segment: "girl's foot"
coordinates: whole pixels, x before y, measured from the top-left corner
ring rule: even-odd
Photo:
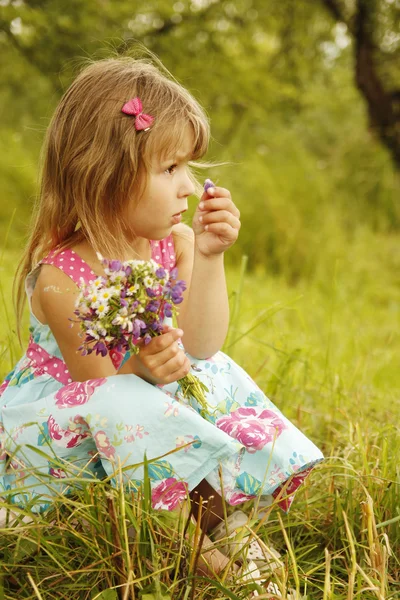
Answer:
[[[204,537],[202,548],[197,565],[196,574],[206,576],[212,576],[221,574],[226,568],[229,563],[231,563],[230,569],[233,573],[238,572],[240,567],[225,555],[218,550],[208,536],[206,534]]]

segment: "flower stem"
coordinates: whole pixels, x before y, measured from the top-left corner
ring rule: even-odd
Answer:
[[[208,387],[202,382],[196,376],[191,373],[182,378],[178,380],[178,382],[181,388],[181,392],[184,398],[188,399],[192,398],[196,400],[204,411],[208,412],[208,404],[206,398],[205,393],[209,391]]]

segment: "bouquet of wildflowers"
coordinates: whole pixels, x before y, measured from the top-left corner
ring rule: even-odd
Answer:
[[[139,351],[138,341],[143,340],[147,345],[152,338],[161,335],[164,317],[174,317],[177,313],[177,307],[183,300],[182,294],[186,287],[185,282],[177,279],[177,269],[173,269],[170,273],[154,261],[132,260],[124,262],[104,259],[100,254],[97,255],[103,266],[106,276],[100,276],[90,284],[82,284],[74,312],[80,325],[83,341],[79,349],[84,356],[93,352],[106,356],[113,348],[120,352],[130,351],[136,355]],[[209,390],[197,377],[190,373],[178,381],[182,394],[186,398],[192,397],[197,400],[203,409],[208,410],[205,394]]]

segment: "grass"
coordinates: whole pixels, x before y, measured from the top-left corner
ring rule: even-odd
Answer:
[[[285,595],[289,587],[297,591],[297,597],[312,600],[386,600],[400,598],[400,474],[399,395],[400,320],[398,282],[395,278],[399,270],[398,239],[358,228],[347,245],[335,244],[335,239],[325,241],[312,279],[301,278],[294,288],[284,278],[257,272],[251,274],[232,268],[228,274],[232,308],[232,322],[225,349],[252,376],[286,415],[324,450],[326,460],[305,483],[288,516],[273,507],[266,522],[255,524],[251,520],[253,534],[273,544],[283,555],[284,571],[274,577]],[[1,557],[0,599],[70,599],[126,600],[248,598],[252,586],[227,577],[201,578],[194,576],[199,535],[188,520],[188,506],[179,513],[153,512],[147,495],[127,494],[103,481],[87,484],[73,496],[58,498],[50,511],[34,515],[31,523],[20,521],[19,526],[0,529]],[[0,369],[4,376],[20,353],[13,330],[9,288],[17,254],[7,250],[2,258],[0,317],[1,326]],[[194,552],[185,535],[194,536]],[[251,517],[251,503],[244,508]]]

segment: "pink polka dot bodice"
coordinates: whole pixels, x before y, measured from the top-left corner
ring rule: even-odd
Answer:
[[[97,276],[90,267],[76,252],[71,249],[62,250],[61,252],[56,249],[48,254],[40,263],[52,265],[60,269],[74,281],[78,286],[83,278],[86,284],[95,280]],[[152,253],[152,259],[163,266],[168,271],[172,270],[176,265],[176,258],[172,233],[166,238],[159,241],[150,241]]]

